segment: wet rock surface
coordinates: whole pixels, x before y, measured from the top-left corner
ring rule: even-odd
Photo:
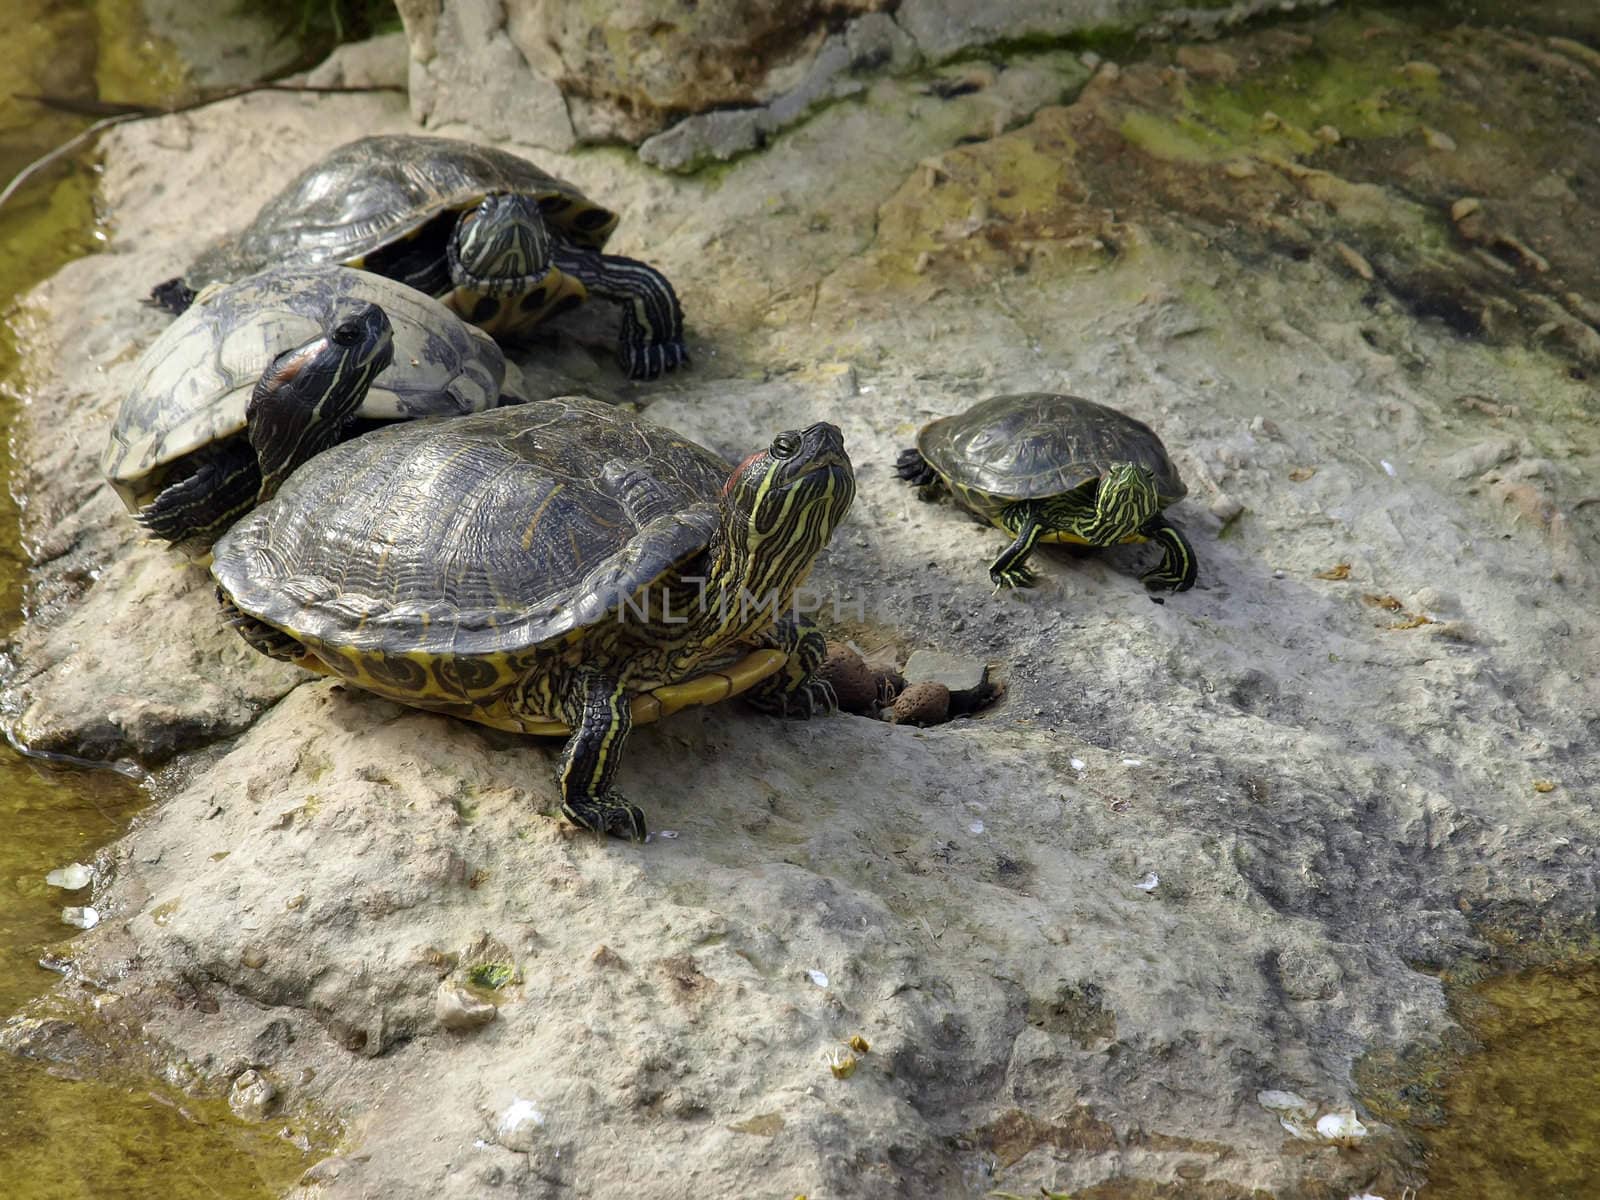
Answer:
[[[541,386],[600,391],[733,456],[818,418],[839,423],[858,469],[858,501],[811,579],[825,627],[878,662],[927,646],[998,668],[1006,695],[973,718],[923,729],[852,716],[788,723],[727,706],[684,712],[632,735],[619,782],[660,832],[645,846],[593,840],[561,823],[551,769],[556,747],[410,710],[250,655],[216,617],[199,570],[145,543],[96,475],[103,434],[136,357],[162,323],[135,301],[282,182],[241,162],[264,142],[314,155],[347,137],[410,126],[402,100],[259,96],[109,137],[103,194],[116,228],[110,252],[74,264],[33,295],[22,317],[32,393],[19,436],[29,533],[42,564],[12,697],[19,735],[69,753],[166,759],[156,807],[107,856],[92,899],[103,920],[71,945],[78,973],[126,999],[142,1028],[221,1095],[249,1068],[285,1110],[312,1104],[347,1121],[353,1145],[306,1180],[308,1196],[669,1194],[964,1197],[1045,1189],[1100,1195],[1391,1195],[1423,1179],[1420,1158],[1361,1098],[1361,1063],[1450,1036],[1438,973],[1532,938],[1556,954],[1594,918],[1597,671],[1595,434],[1589,177],[1600,177],[1600,74],[1584,55],[1600,28],[1436,23],[1337,12],[1091,68],[1065,50],[1018,56],[957,88],[880,78],[710,176],[667,177],[615,153],[545,153],[539,160],[625,213],[615,246],[667,270],[687,309],[694,369],[652,386],[629,385],[611,364],[611,313],[577,313],[521,356]],[[1120,406],[1159,430],[1191,490],[1169,513],[1196,545],[1199,586],[1155,605],[1137,581],[1151,548],[1035,552],[1041,586],[994,597],[986,570],[1004,536],[902,485],[893,460],[921,424],[991,393],[1066,390]],[[477,969],[495,984],[496,1020],[462,1033],[453,994]],[[1339,1138],[1295,1142],[1261,1092],[1291,1093]]]

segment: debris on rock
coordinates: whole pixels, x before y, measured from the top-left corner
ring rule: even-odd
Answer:
[[[948,720],[951,710],[951,692],[944,684],[931,681],[910,684],[896,699],[892,707],[890,718],[891,723],[923,726],[943,723]]]
[[[266,1119],[271,1113],[278,1095],[276,1087],[258,1071],[252,1068],[243,1072],[235,1079],[227,1100],[230,1110],[242,1120],[258,1122]]]
[[[445,980],[438,988],[435,1001],[435,1017],[445,1029],[460,1032],[481,1028],[496,1019],[499,1010],[493,1003],[483,1000],[457,985]]]

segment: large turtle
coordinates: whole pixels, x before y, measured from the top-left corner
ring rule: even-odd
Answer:
[[[211,292],[166,329],[146,351],[111,429],[102,466],[113,488],[151,533],[199,554],[245,510],[269,496],[297,465],[345,434],[353,417],[395,420],[432,415],[460,415],[496,406],[507,388],[505,357],[492,339],[419,291],[383,277],[340,267],[276,268]]]
[[[211,246],[181,277],[156,286],[152,299],[180,313],[199,288],[278,264],[337,263],[393,277],[441,298],[463,317],[501,337],[514,337],[592,293],[617,302],[622,310],[619,356],[630,377],[651,378],[688,362],[681,307],[668,280],[656,269],[632,259],[600,253],[620,218],[566,182],[505,151],[458,140],[410,135],[377,135],[341,145],[310,166],[267,202],[246,229]]]
[[[1197,580],[1193,550],[1183,533],[1162,515],[1162,510],[1185,496],[1187,490],[1159,437],[1149,426],[1110,407],[1068,394],[1031,393],[995,396],[975,404],[963,413],[934,421],[920,430],[915,448],[902,451],[897,463],[899,477],[919,485],[945,485],[963,507],[1015,538],[990,567],[990,577],[997,587],[1032,586],[1037,576],[1025,563],[1036,542],[1066,542],[1099,548],[1125,542],[1157,541],[1164,551],[1161,563],[1142,577],[1146,588],[1185,591]]]
[[[212,571],[235,626],[250,645],[408,704],[511,730],[568,736],[557,767],[564,814],[582,828],[643,838],[645,817],[612,786],[622,746],[632,725],[683,707],[744,692],[760,706],[801,716],[834,709],[832,687],[815,675],[824,658],[823,639],[790,612],[794,594],[854,498],[853,472],[838,429],[826,422],[783,434],[735,468],[691,441],[595,400],[572,395],[453,420],[392,426],[336,446],[299,470],[272,501],[243,518],[216,545]]]

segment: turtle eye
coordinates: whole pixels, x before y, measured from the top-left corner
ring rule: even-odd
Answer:
[[[780,433],[772,442],[769,451],[774,458],[781,459],[789,459],[799,452],[801,445],[800,435],[794,432]]]
[[[340,346],[349,347],[356,345],[360,342],[362,334],[361,328],[356,322],[346,321],[337,326],[333,331],[331,336],[334,343]]]

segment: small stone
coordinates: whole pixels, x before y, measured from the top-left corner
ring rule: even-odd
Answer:
[[[259,1122],[266,1119],[270,1114],[277,1098],[277,1090],[269,1080],[254,1069],[249,1069],[240,1074],[234,1081],[228,1097],[228,1105],[231,1111],[242,1120]]]
[[[827,656],[819,672],[820,677],[832,686],[841,711],[859,714],[873,714],[888,695],[881,676],[873,671],[853,648],[846,644],[829,641]]]
[[[93,928],[99,923],[100,915],[94,907],[89,906],[75,907],[64,907],[62,911],[62,922],[87,930]]]
[[[987,698],[985,694],[989,687],[987,665],[978,659],[931,650],[920,650],[912,654],[903,672],[908,685],[929,682],[941,684],[948,690],[951,700],[959,709],[961,705],[981,702]]]
[[[1223,168],[1224,173],[1231,178],[1238,179],[1253,178],[1257,173],[1255,166],[1247,160],[1233,160],[1225,164]]]
[[[1425,140],[1430,149],[1446,152],[1455,151],[1458,147],[1453,138],[1445,132],[1424,126],[1422,132]]]
[[[84,864],[74,862],[66,867],[53,870],[46,875],[45,880],[48,885],[66,890],[79,890],[93,882],[94,874],[93,868]]]
[[[256,946],[247,946],[241,953],[240,963],[248,969],[256,970],[264,967],[268,961],[268,957],[264,950]]]
[[[1340,131],[1331,124],[1323,124],[1313,132],[1313,136],[1323,143],[1331,145],[1340,143],[1342,139]]]
[[[1375,272],[1369,263],[1361,254],[1342,241],[1334,243],[1334,249],[1344,263],[1352,272],[1365,281],[1370,282],[1375,279]]]
[[[1396,69],[1397,73],[1409,79],[1421,81],[1437,80],[1442,74],[1441,69],[1436,65],[1426,61],[1414,60],[1405,63]]]
[[[527,1153],[532,1150],[540,1130],[545,1126],[546,1116],[530,1100],[515,1098],[498,1120],[495,1129],[495,1139],[498,1144],[514,1152]]]
[[[435,1014],[440,1024],[446,1029],[459,1032],[481,1028],[496,1019],[499,1011],[494,1004],[473,995],[465,989],[448,981],[441,983],[436,993]]]
[[[1225,523],[1236,518],[1244,512],[1244,505],[1236,499],[1224,493],[1219,493],[1212,501],[1209,506],[1210,511],[1221,521]]]
[[[892,723],[924,726],[942,723],[948,719],[951,705],[951,692],[944,684],[932,681],[924,681],[910,684],[895,700],[890,719]]]
[[[1450,210],[1452,220],[1459,223],[1469,217],[1480,212],[1482,208],[1481,201],[1474,197],[1463,197],[1453,203]]]

